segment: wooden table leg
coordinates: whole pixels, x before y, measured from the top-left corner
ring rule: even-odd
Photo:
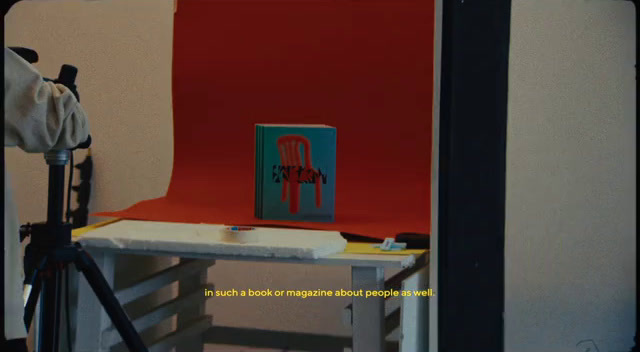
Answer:
[[[80,274],[78,280],[77,326],[76,331],[74,352],[109,352],[109,341],[104,341],[102,332],[111,326],[111,322],[97,297],[82,274]],[[113,288],[115,254],[102,252],[97,250],[92,250],[91,255],[101,271],[108,284]]]
[[[385,315],[384,312],[384,297],[373,297],[365,298],[366,291],[384,290],[384,269],[377,267],[352,267],[352,290],[357,291],[362,290],[363,297],[353,297],[353,322],[352,326],[353,336],[353,352],[383,352],[385,343],[384,328]]]
[[[185,276],[179,280],[178,295],[185,295],[200,289],[203,285],[207,283],[207,269],[197,271],[192,275]],[[182,310],[177,316],[177,330],[178,330],[189,325],[193,320],[203,316],[205,312],[206,300],[203,303],[194,305]],[[176,352],[202,352],[204,347],[203,335],[197,335],[189,337],[188,341],[180,343],[176,348]],[[196,259],[189,259],[181,258],[180,262],[190,261]]]
[[[401,307],[401,327],[400,352],[424,351],[428,351],[428,334],[429,304],[430,297],[421,297],[412,296],[408,297],[401,297],[402,306]],[[420,291],[429,289],[429,266],[427,265],[402,282],[402,291]]]

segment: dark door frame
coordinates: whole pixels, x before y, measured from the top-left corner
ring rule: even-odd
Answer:
[[[437,294],[438,304],[438,350],[442,352],[483,351],[499,352],[504,350],[503,314],[504,308],[504,243],[507,101],[511,0],[480,1],[476,0],[442,0],[442,33],[440,106],[438,156],[438,259]]]

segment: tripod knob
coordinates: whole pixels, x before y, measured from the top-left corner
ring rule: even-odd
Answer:
[[[71,149],[72,151],[78,149],[88,149],[91,145],[92,142],[91,135],[88,135],[88,136],[87,140],[72,148]]]
[[[30,223],[27,223],[27,224],[20,226],[19,230],[20,238],[20,242],[21,242],[27,237],[31,235],[32,227]]]

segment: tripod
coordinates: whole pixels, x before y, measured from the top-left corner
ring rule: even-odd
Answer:
[[[23,226],[21,230],[21,237],[31,236],[31,241],[25,249],[25,298],[26,296],[24,321],[28,331],[32,321],[38,299],[41,305],[38,352],[57,352],[59,344],[59,333],[62,274],[72,262],[84,276],[130,351],[143,352],[148,351],[137,332],[92,258],[79,244],[71,241],[72,224],[63,221],[64,185],[65,167],[69,160],[70,150],[58,150],[45,153],[45,159],[49,167],[47,222]],[[66,85],[74,91],[75,67],[64,65],[57,81]],[[90,140],[79,147],[87,148]]]
[[[57,352],[59,343],[59,328],[62,273],[72,262],[84,276],[114,324],[128,348],[132,351],[147,351],[141,339],[90,255],[84,250],[80,244],[71,242],[71,223],[62,223],[64,190],[64,169],[69,157],[69,151],[63,151],[52,151],[45,154],[45,159],[49,167],[49,192],[47,223],[31,224],[27,230],[32,239],[25,251],[25,283],[27,283],[28,298],[26,302],[24,319],[27,329],[31,324],[38,298],[41,300],[41,328],[39,338],[38,352]]]

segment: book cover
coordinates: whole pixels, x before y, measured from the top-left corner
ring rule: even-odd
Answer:
[[[256,173],[255,214],[257,218],[268,220],[310,221],[311,222],[334,222],[336,155],[337,130],[333,127],[324,125],[302,125],[256,124],[256,158],[255,163]]]

